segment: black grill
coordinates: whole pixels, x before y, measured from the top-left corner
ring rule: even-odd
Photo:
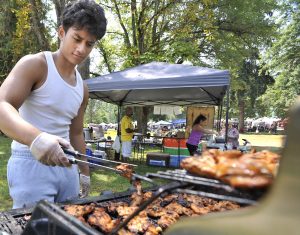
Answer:
[[[146,189],[153,191],[153,197],[139,206],[138,210],[118,225],[118,227],[111,233],[116,235],[120,228],[124,228],[131,219],[143,210],[157,198],[172,193],[180,193],[195,194],[199,196],[206,197],[218,200],[226,200],[236,202],[241,205],[253,205],[264,194],[264,190],[256,190],[250,191],[242,190],[238,190],[217,180],[196,176],[189,174],[184,170],[170,170],[168,171],[160,171],[156,173],[148,173],[146,176],[150,178],[157,178],[170,180],[169,183],[160,187],[157,186]],[[57,205],[45,202],[41,202],[34,208],[13,210],[3,213],[0,218],[0,222],[3,230],[10,234],[20,234],[24,235],[33,234],[93,234],[102,234],[102,233],[82,224],[79,220],[67,214],[61,209],[64,205]],[[95,197],[73,200],[65,204],[86,204],[95,203],[100,206],[104,205],[106,202],[121,201],[130,202],[130,197],[133,191],[129,191],[118,193],[112,193]],[[32,215],[29,221],[25,216]]]

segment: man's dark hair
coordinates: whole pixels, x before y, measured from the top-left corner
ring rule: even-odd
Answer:
[[[92,0],[80,0],[68,3],[65,7],[61,19],[61,23],[66,33],[69,28],[74,26],[77,29],[84,29],[88,31],[92,35],[96,36],[97,40],[101,39],[104,35],[106,31],[107,21],[104,12],[103,8]]]
[[[207,118],[203,115],[201,114],[194,120],[193,125],[193,126],[197,124],[200,124],[200,122],[205,121]]]

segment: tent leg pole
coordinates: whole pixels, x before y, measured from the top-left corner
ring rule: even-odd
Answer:
[[[122,106],[118,105],[118,109],[117,120],[117,135],[118,135],[120,140],[121,140],[120,135],[120,119],[121,111],[121,107]],[[115,152],[114,160],[117,161],[121,160],[120,159],[120,151],[119,153]]]
[[[227,90],[226,105],[226,120],[225,129],[226,127],[225,132],[225,143],[227,146],[228,136],[228,126],[229,110],[229,93],[230,87],[228,86]]]
[[[222,112],[223,106],[223,102],[222,100],[222,104],[218,106],[218,120],[217,131],[220,132],[221,130],[221,126]]]

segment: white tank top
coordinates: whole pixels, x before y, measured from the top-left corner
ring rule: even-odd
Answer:
[[[72,119],[77,116],[80,107],[83,101],[84,88],[82,79],[76,68],[76,86],[72,86],[63,80],[63,79],[58,72],[53,60],[52,53],[48,51],[44,52],[47,62],[48,72],[46,80],[42,86],[32,92],[19,109],[19,113],[22,118],[40,130],[47,133],[59,136],[69,141],[69,130]],[[12,141],[12,150],[28,150],[28,146],[22,144],[16,141]]]

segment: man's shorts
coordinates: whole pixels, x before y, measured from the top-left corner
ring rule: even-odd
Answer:
[[[12,150],[12,155],[8,162],[7,171],[7,176],[10,195],[13,200],[13,208],[30,207],[35,205],[39,201],[43,199],[52,202],[62,202],[77,198],[79,194],[79,177],[77,165],[73,165],[69,168],[56,166],[54,167],[45,165],[36,160],[31,154],[30,151],[18,151]]]
[[[122,156],[126,158],[131,157],[131,151],[132,145],[132,141],[122,141]]]

